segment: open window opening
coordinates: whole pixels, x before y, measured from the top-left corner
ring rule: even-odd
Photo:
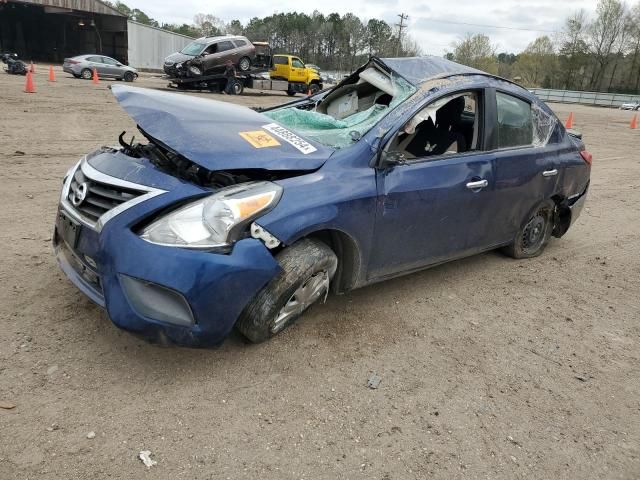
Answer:
[[[264,112],[265,115],[309,138],[335,148],[347,147],[358,140],[389,112],[415,92],[416,88],[402,78],[383,69],[377,62],[371,61],[348,79],[330,92],[314,105],[304,104],[298,107],[285,107]]]
[[[214,43],[210,45],[203,51],[204,56],[205,55],[209,55],[214,54],[218,52],[218,44],[216,43]]]
[[[479,92],[469,91],[442,98],[432,103],[420,111],[403,126],[389,143],[386,149],[388,153],[406,160],[456,154],[479,150],[481,141],[481,105]]]

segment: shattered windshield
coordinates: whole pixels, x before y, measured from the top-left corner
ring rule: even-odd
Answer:
[[[182,49],[180,53],[184,53],[183,54],[195,56],[200,54],[207,44],[199,42],[194,41],[194,42],[189,43],[187,46]]]
[[[325,97],[311,110],[305,110],[294,107],[287,107],[264,112],[266,116],[308,138],[333,148],[345,148],[358,140],[387,114],[416,91],[415,87],[396,74],[384,72],[376,67],[368,67],[359,73],[359,78],[336,88]]]

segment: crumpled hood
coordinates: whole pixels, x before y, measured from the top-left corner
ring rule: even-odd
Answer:
[[[165,63],[171,62],[173,64],[181,63],[188,60],[195,58],[194,56],[181,53],[182,52],[177,52],[170,55],[165,58]]]
[[[195,163],[209,170],[256,169],[279,170],[315,170],[324,164],[334,150],[303,138],[262,114],[243,106],[186,95],[114,84],[111,89],[119,103],[145,134]]]

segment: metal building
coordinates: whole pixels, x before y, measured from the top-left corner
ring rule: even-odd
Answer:
[[[23,60],[61,62],[66,57],[86,53],[103,53],[122,62],[127,61],[127,17],[99,0],[0,0],[0,52],[17,52]]]
[[[126,20],[126,16],[99,0],[0,0],[0,52],[15,52],[25,61],[61,63],[64,58],[82,54],[101,53],[137,68],[150,69],[161,69],[164,57],[179,50],[192,40],[188,37]]]
[[[193,40],[193,38],[135,22],[128,20],[128,57],[129,65],[139,69],[154,70],[161,70],[163,66],[164,58],[170,54],[181,50],[185,46]]]

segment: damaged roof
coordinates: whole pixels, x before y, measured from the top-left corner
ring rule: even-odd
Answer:
[[[407,80],[417,86],[433,78],[447,76],[463,74],[478,74],[489,75],[488,73],[463,65],[454,62],[441,57],[431,56],[423,56],[419,57],[389,58],[379,59],[390,68],[402,76]]]

